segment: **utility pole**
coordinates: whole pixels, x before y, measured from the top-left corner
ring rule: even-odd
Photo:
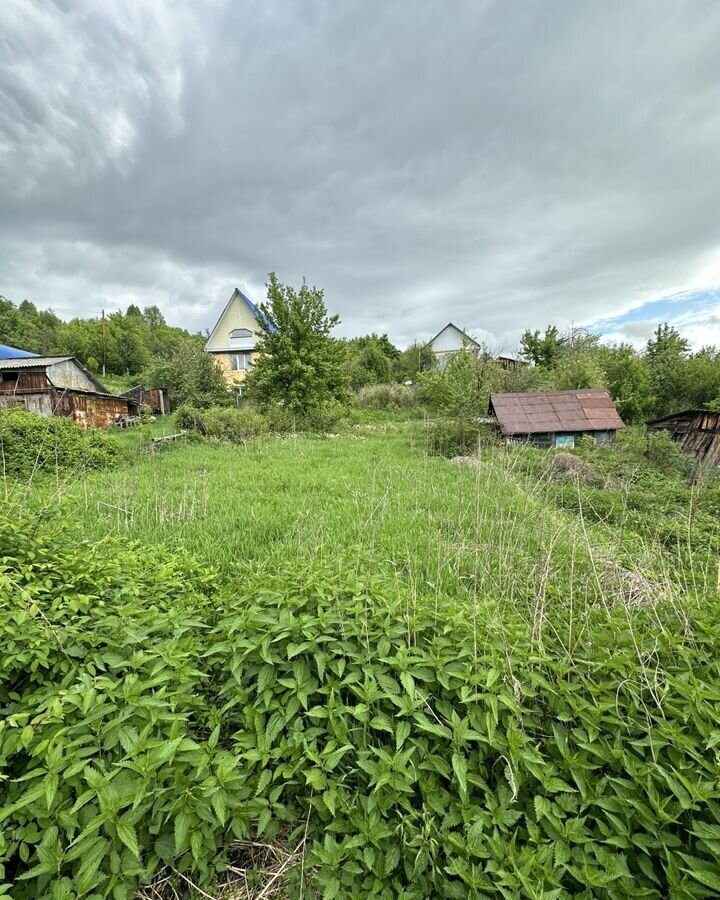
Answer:
[[[104,378],[106,374],[106,341],[105,320],[105,316],[104,309],[102,309],[101,324],[102,355],[102,374]]]

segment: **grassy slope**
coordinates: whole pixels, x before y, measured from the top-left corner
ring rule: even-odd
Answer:
[[[596,721],[602,723],[602,741],[617,740],[628,724],[633,692],[662,693],[666,689],[656,673],[656,648],[664,632],[672,637],[684,617],[681,607],[635,610],[616,603],[627,586],[611,565],[623,550],[615,530],[598,521],[592,525],[546,501],[546,486],[519,473],[516,455],[488,450],[476,471],[424,454],[422,429],[377,423],[337,438],[268,439],[243,447],[188,442],[153,456],[137,454],[132,463],[115,471],[90,473],[83,478],[35,485],[25,500],[62,509],[64,519],[90,540],[112,534],[185,548],[205,562],[214,563],[237,589],[232,614],[241,618],[244,606],[265,601],[253,592],[262,579],[243,580],[249,566],[284,572],[288,561],[296,565],[294,593],[302,597],[305,561],[323,559],[345,571],[369,569],[385,577],[384,590],[401,611],[403,633],[412,646],[429,618],[446,650],[437,671],[445,672],[455,652],[472,656],[472,677],[484,681],[488,659],[503,669],[518,695],[526,691],[528,710],[541,711],[559,692],[536,687],[537,666],[551,663],[563,685],[574,659],[582,679],[580,704],[592,727],[582,747],[598,748]],[[552,743],[543,716],[529,731],[550,753]],[[597,708],[591,703],[590,679],[603,683]],[[651,765],[640,740],[633,744],[643,765]],[[625,662],[606,667],[606,650]],[[380,643],[376,633],[367,652],[373,657]],[[672,586],[649,581],[650,589],[671,590]],[[674,686],[662,703],[674,703]],[[627,688],[626,669],[632,671],[632,686]],[[680,696],[677,705],[683,711],[688,701]],[[665,566],[656,568],[661,583]]]
[[[90,539],[111,533],[184,548],[229,575],[246,563],[276,567],[289,559],[356,559],[358,565],[392,572],[416,600],[453,607],[490,599],[534,605],[536,597],[577,592],[594,596],[613,589],[606,576],[607,560],[624,556],[612,530],[598,525],[586,528],[573,512],[566,514],[547,502],[544,489],[513,471],[513,457],[489,450],[477,472],[424,454],[422,427],[378,423],[356,426],[350,434],[332,439],[303,437],[258,441],[245,447],[190,443],[154,456],[137,453],[131,464],[113,472],[90,473],[80,481],[62,482],[33,496],[63,508],[64,517]],[[140,435],[130,430],[117,438],[139,449]]]

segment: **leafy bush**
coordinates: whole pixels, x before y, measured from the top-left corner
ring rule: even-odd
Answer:
[[[62,417],[46,417],[25,410],[11,409],[0,411],[0,473],[25,477],[36,471],[55,471],[59,469],[72,469],[77,472],[91,468],[100,468],[114,464],[120,457],[121,451],[117,444],[104,432],[94,429],[83,430],[70,419]]]
[[[258,603],[248,591],[219,619],[212,656],[218,669],[231,670],[221,690],[233,743],[277,819],[309,817],[315,877],[325,896],[446,897],[490,896],[581,897],[710,897],[719,883],[720,789],[717,779],[717,617],[709,608],[700,609],[692,632],[670,610],[637,611],[630,626],[626,607],[587,609],[575,659],[566,652],[574,643],[572,618],[562,602],[552,619],[554,632],[539,646],[522,611],[504,608],[502,630],[493,624],[494,606],[477,610],[474,628],[465,610],[414,611],[410,619],[391,579],[340,576],[316,571],[279,573]],[[651,651],[654,671],[644,674],[640,660]]]
[[[296,426],[298,430],[302,430],[322,433],[334,431],[342,426],[347,416],[347,409],[344,404],[336,401],[326,401],[321,404],[308,410],[304,415],[298,418]]]
[[[175,414],[176,425],[180,429],[197,432],[202,435],[220,440],[240,443],[268,432],[268,423],[262,415],[254,410],[247,408],[238,408],[212,407],[208,409],[196,409],[189,407],[181,407]]]
[[[284,434],[296,432],[317,432],[321,433],[332,432],[344,425],[348,412],[344,404],[334,401],[326,401],[302,413],[294,413],[288,406],[278,403],[273,403],[265,407],[263,412],[270,430],[275,433]]]
[[[368,385],[359,389],[356,394],[356,402],[358,406],[371,409],[392,410],[408,409],[416,406],[418,401],[417,390],[405,385],[387,383],[381,384]]]
[[[679,473],[688,476],[693,469],[693,458],[686,454],[667,432],[661,431],[648,433],[646,439],[646,456],[650,463],[662,471]]]
[[[428,453],[447,457],[467,455],[475,453],[479,445],[494,442],[497,438],[495,430],[488,423],[480,422],[476,419],[463,417],[457,418],[444,418],[432,420],[425,424],[425,446]]]
[[[306,840],[305,887],[319,888],[324,897],[598,897],[713,897],[720,882],[720,784],[717,777],[720,662],[717,599],[686,604],[681,617],[672,606],[630,610],[621,603],[589,604],[574,617],[563,598],[554,596],[542,637],[529,607],[506,603],[499,623],[496,604],[479,601],[471,617],[464,607],[425,608],[406,602],[393,573],[360,576],[354,559],[340,572],[332,566],[289,564],[284,571],[246,570],[225,585],[183,556],[136,545],[74,543],[45,521],[0,520],[0,775],[3,785],[0,875],[18,900],[56,900],[60,897],[129,898],[166,863],[209,888],[232,838],[269,839],[281,832],[292,847]]]
[[[342,404],[329,401],[315,407],[303,414],[293,414],[285,405],[271,404],[263,414],[251,408],[224,408],[196,409],[183,406],[175,413],[176,425],[182,429],[220,440],[239,443],[270,432],[285,433],[296,431],[326,432],[334,430],[342,423],[346,415],[346,409]]]
[[[0,520],[0,638],[4,644],[0,672],[0,780],[3,784],[0,814],[0,880],[14,884],[13,897],[20,899],[94,897],[132,898],[135,888],[165,861],[176,860],[184,867],[194,860],[205,873],[231,832],[213,813],[212,796],[222,782],[223,790],[234,795],[241,780],[231,756],[219,748],[198,665],[208,627],[202,616],[211,586],[211,576],[179,555],[106,543],[92,545],[71,541],[42,521],[18,521],[2,516]],[[207,820],[202,830],[191,835],[187,827],[190,806]]]

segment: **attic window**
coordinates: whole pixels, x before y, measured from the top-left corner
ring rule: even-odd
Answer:
[[[230,338],[252,338],[252,333],[249,329],[240,328],[239,329],[235,329],[230,332]]]

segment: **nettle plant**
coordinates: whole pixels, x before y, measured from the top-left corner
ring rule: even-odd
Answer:
[[[233,839],[276,840],[302,850],[306,861],[289,876],[295,896],[416,897],[714,897],[720,890],[720,706],[716,598],[679,612],[670,605],[629,610],[624,605],[553,597],[540,626],[529,605],[479,602],[472,616],[446,599],[431,609],[407,605],[392,574],[359,575],[361,559],[342,566],[289,564],[283,571],[247,570],[227,584],[183,555],[134,545],[71,543],[45,521],[0,521],[0,777],[2,784],[0,876],[14,898],[129,898],[167,864],[207,889],[217,879]]]

